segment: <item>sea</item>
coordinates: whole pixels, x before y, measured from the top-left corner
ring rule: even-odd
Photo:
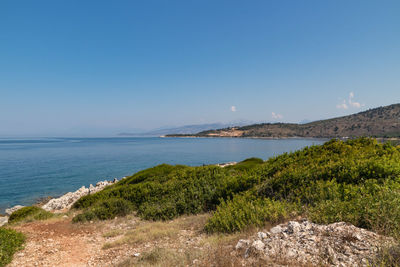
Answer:
[[[123,137],[115,138],[0,138],[0,213],[4,213],[4,209],[17,205],[30,205],[35,203],[40,199],[50,196],[56,197],[66,193],[97,182],[131,175],[139,171],[162,163],[173,164],[183,164],[193,166],[230,162],[234,161],[238,162],[251,157],[258,157],[265,160],[271,157],[287,152],[292,152],[307,146],[322,144],[325,140],[311,139],[284,139],[276,140],[229,138],[138,138]]]

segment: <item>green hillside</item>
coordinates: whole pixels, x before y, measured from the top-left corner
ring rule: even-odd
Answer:
[[[315,138],[358,137],[382,137],[387,138],[396,137],[400,137],[400,104],[393,104],[393,105],[371,109],[363,112],[347,116],[324,120],[317,121],[305,124],[281,123],[269,123],[257,124],[241,127],[234,127],[216,130],[204,131],[194,135],[185,135],[187,136],[210,137],[253,137],[276,138],[299,137]],[[170,136],[186,136],[184,135],[167,135]]]
[[[150,220],[168,220],[186,214],[196,214],[210,211],[214,213],[205,227],[208,232],[227,232],[238,231],[250,226],[261,226],[267,222],[277,222],[296,215],[302,215],[316,222],[325,223],[339,221],[346,221],[355,225],[393,236],[397,236],[400,231],[400,148],[389,144],[380,144],[374,139],[362,138],[346,141],[332,140],[320,146],[314,146],[292,153],[288,153],[272,158],[265,162],[254,158],[242,162],[236,165],[223,168],[215,166],[197,167],[162,165],[142,171],[111,186],[98,193],[81,198],[73,207],[83,211],[73,219],[76,222],[99,219],[107,219],[135,212],[142,218]]]

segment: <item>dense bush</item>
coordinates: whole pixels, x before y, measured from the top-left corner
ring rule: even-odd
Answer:
[[[15,252],[21,249],[23,244],[25,240],[25,238],[23,234],[15,231],[15,230],[8,229],[1,227],[0,230],[0,267],[4,266],[11,262],[13,256]]]
[[[389,144],[378,144],[374,139],[361,138],[345,142],[336,140],[332,140],[321,146],[314,146],[289,154],[285,154],[269,160],[257,172],[260,182],[253,189],[259,199],[269,199],[297,204],[314,222],[327,223],[342,221],[350,222],[355,225],[393,236],[397,236],[400,232],[400,149]],[[229,202],[220,206],[214,216],[231,213],[236,214],[242,212],[244,208],[234,203]],[[246,217],[249,224],[253,224],[253,218]],[[229,222],[229,216],[225,215]],[[247,222],[241,222],[244,226]]]
[[[283,220],[295,215],[297,209],[295,205],[281,201],[276,201],[268,199],[258,198],[250,194],[234,196],[232,200],[222,201],[206,224],[205,229],[208,232],[232,232],[239,231],[250,226],[263,226],[266,222],[275,223],[281,222]]]
[[[308,215],[312,220],[318,223],[331,223],[339,221],[345,221],[364,228],[371,229],[379,233],[399,237],[400,231],[400,185],[392,182],[391,183],[379,184],[375,181],[371,180],[360,186],[348,185],[344,186],[348,196],[345,199],[339,198],[324,200],[309,208]]]
[[[83,197],[72,206],[77,209],[87,209],[77,220],[82,221],[85,216],[92,218],[95,207],[102,202],[107,202],[111,199],[117,198],[127,200],[142,218],[153,220],[164,220],[171,219],[184,214],[194,214],[215,209],[220,202],[220,199],[226,199],[233,196],[236,193],[244,191],[254,186],[258,181],[254,175],[250,175],[257,167],[263,164],[263,160],[255,158],[242,162],[235,166],[223,168],[215,166],[191,167],[178,165],[174,166],[163,164],[140,172],[117,183],[95,194]]]
[[[40,220],[44,220],[50,218],[54,216],[51,212],[46,211],[38,207],[34,206],[27,206],[29,207],[24,207],[12,213],[9,218],[8,223],[14,223],[24,221]]]
[[[129,214],[132,210],[132,204],[126,200],[113,198],[115,199],[109,199],[109,200],[98,203],[93,207],[87,210],[83,213],[78,215],[73,218],[73,222],[82,222],[94,220],[102,220],[111,219],[117,216],[125,216]]]

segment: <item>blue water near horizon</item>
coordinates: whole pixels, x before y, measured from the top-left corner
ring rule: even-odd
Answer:
[[[14,139],[6,138],[0,139],[0,214],[7,208],[18,204],[25,205],[31,205],[41,198],[49,196],[58,196],[70,191],[74,191],[84,185],[94,184],[102,180],[124,177],[153,166],[164,163],[171,164],[184,164],[193,166],[243,160],[250,157],[258,157],[264,159],[284,153],[294,151],[307,146],[322,144],[325,140],[309,139],[291,139],[275,140],[228,138],[138,138],[121,137],[117,138],[54,138]]]

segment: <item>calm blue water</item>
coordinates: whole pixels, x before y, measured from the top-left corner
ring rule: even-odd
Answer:
[[[17,204],[28,205],[33,203],[39,198],[49,196],[57,196],[69,191],[73,191],[84,185],[94,184],[101,180],[118,178],[132,174],[140,170],[162,163],[195,165],[210,164],[233,161],[240,161],[250,157],[259,157],[265,159],[275,155],[296,150],[306,146],[324,143],[320,140],[272,140],[217,138],[52,138],[43,139],[0,139],[0,213],[6,208]]]

